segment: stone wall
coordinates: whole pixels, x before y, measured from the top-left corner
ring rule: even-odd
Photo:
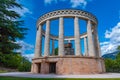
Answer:
[[[100,73],[104,73],[105,71],[105,69],[104,60],[101,58],[85,57],[73,57],[69,56],[71,57],[48,57],[44,59],[42,58],[40,58],[33,60],[33,64],[32,64],[34,68],[32,68],[35,70],[32,70],[32,73],[38,73],[37,69],[38,70],[40,70],[40,73],[43,74],[49,74],[49,63],[54,62],[56,63],[56,74],[62,74],[60,75],[67,74],[91,74]],[[35,68],[36,66],[34,67],[34,65],[38,64],[38,63],[42,65],[41,66],[40,68],[42,69]],[[40,63],[39,62],[40,60]]]
[[[61,60],[60,58],[56,65],[57,69],[57,72],[55,73],[60,74],[89,74],[100,73],[104,72],[103,68],[104,70],[104,64],[102,64],[103,60],[99,59],[95,59],[89,58],[85,59],[87,58],[67,58],[69,59],[65,58],[62,58]]]

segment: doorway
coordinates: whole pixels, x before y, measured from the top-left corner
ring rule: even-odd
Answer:
[[[50,63],[49,64],[49,73],[54,73],[55,75],[56,71],[56,63],[54,62]]]
[[[36,63],[38,69],[38,73],[42,72],[41,71],[41,63]]]

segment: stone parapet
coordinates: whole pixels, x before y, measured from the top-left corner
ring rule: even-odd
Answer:
[[[48,13],[40,17],[37,23],[37,25],[44,23],[44,21],[48,20],[49,19],[55,19],[61,17],[61,16],[66,17],[75,17],[76,16],[83,19],[88,20],[88,19],[92,21],[96,24],[98,23],[98,22],[95,16],[92,14],[88,12],[80,10],[64,9],[66,10],[59,10],[51,12]]]

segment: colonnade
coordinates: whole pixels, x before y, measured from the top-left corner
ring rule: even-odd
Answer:
[[[35,54],[33,59],[32,60],[32,65],[31,72],[34,73],[48,74],[52,72],[53,73],[61,75],[68,74],[74,74],[76,75],[81,74],[100,73],[105,72],[104,61],[101,57],[100,47],[98,38],[97,27],[98,21],[96,17],[92,14],[88,12],[80,10],[68,9],[64,9],[66,10],[59,10],[50,12],[43,15],[38,19],[37,24],[36,42],[35,49]],[[64,18],[71,18],[73,19],[74,35],[72,36],[65,36],[64,25]],[[58,27],[59,31],[58,30],[58,35],[54,35],[50,33],[52,29],[51,25],[50,25],[52,20],[58,20],[58,26],[54,26],[57,27]],[[58,41],[58,55],[55,55],[55,49],[56,41]],[[82,20],[86,21],[86,26],[81,26],[81,24],[82,24],[80,20]],[[71,44],[66,44],[65,41],[68,41],[68,43],[73,43],[74,47],[72,48],[71,49]],[[84,29],[85,27],[86,31],[85,33],[81,33],[83,27]],[[43,28],[45,24],[46,28],[44,30]],[[87,63],[87,67],[85,64],[82,63]],[[68,30],[69,32],[69,28],[68,26]],[[75,54],[74,52],[75,49]],[[82,53],[83,52],[85,53]]]
[[[87,24],[86,28],[87,26],[87,32],[85,36],[83,37],[84,39],[84,48],[85,56],[96,57],[100,57],[100,50],[98,38],[97,28],[95,22],[93,25],[93,21],[89,19],[86,19]],[[81,40],[80,42],[81,35],[80,32],[79,19],[81,19],[80,17],[76,16],[72,17],[74,18],[74,35],[73,39],[75,42],[75,55],[78,56],[82,56],[81,43],[80,44]],[[64,53],[64,42],[65,38],[64,33],[64,16],[61,16],[56,18],[59,18],[59,28],[58,43],[58,56],[62,56],[66,55]],[[50,20],[52,19],[47,19],[44,21],[46,24],[45,36],[44,51],[44,57],[49,56],[50,54]],[[40,57],[42,54],[42,24],[39,24],[37,28],[36,42],[35,51],[35,58]],[[52,39],[52,52],[53,56],[55,52],[54,49],[54,39]]]
[[[98,37],[96,29],[96,27],[93,28],[93,32],[92,29],[92,24],[90,20],[88,20],[87,23],[87,35],[88,36],[84,37],[84,51],[86,56],[99,56],[99,52],[98,54],[99,51],[95,51],[99,49],[99,48],[99,44]],[[79,19],[80,18],[76,17],[74,19],[74,33],[75,49],[75,53],[76,51],[75,55],[77,55],[82,56],[81,52],[80,39],[80,30],[79,23]],[[59,47],[58,51],[59,49],[58,54],[59,56],[63,56],[64,54],[64,22],[63,17],[60,17],[59,20],[59,30],[58,45],[59,46],[58,49]],[[49,56],[50,52],[50,20],[47,20],[46,23],[45,39],[44,50],[44,56]],[[36,42],[35,53],[35,57],[40,57],[42,52],[42,27],[40,24],[37,31]],[[54,50],[54,38],[52,41],[52,51],[53,55],[55,53]],[[94,48],[98,48],[98,49],[97,49]]]

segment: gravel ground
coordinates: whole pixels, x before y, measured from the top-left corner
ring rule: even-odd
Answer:
[[[0,73],[0,76],[6,76],[19,77],[23,77],[36,78],[120,78],[120,73],[111,73],[97,74],[83,75],[62,75],[48,74],[47,75],[41,74],[33,74],[29,72],[12,72],[8,73]]]

